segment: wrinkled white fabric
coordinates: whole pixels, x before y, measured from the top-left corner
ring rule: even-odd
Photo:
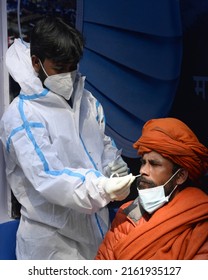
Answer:
[[[129,170],[128,166],[124,160],[122,159],[121,154],[122,150],[118,150],[117,152],[117,156],[116,157],[113,161],[109,163],[105,169],[105,171],[109,178],[110,177],[115,176],[119,177],[128,175],[129,174]]]
[[[124,163],[124,161],[121,157],[117,160],[116,160],[109,164],[107,165],[110,167],[111,175],[116,174],[120,177],[120,176],[124,176],[128,175],[129,171],[129,169],[126,163],[125,161]]]
[[[109,226],[108,210],[106,206],[110,200],[104,189],[92,182],[101,176],[108,164],[116,158],[117,149],[110,138],[104,134],[105,125],[102,107],[89,91],[84,89],[85,78],[78,74],[73,95],[73,105],[71,109],[64,97],[44,89],[31,64],[29,48],[18,39],[7,51],[6,62],[10,74],[21,86],[20,95],[14,99],[2,118],[0,128],[1,141],[4,145],[7,177],[9,185],[22,206],[21,213],[21,220],[17,236],[17,259],[93,259],[100,243]]]

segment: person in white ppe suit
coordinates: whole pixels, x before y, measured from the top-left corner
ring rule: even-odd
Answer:
[[[128,174],[128,168],[111,138],[105,135],[105,121],[102,107],[92,94],[84,88],[85,78],[77,71],[77,66],[82,56],[84,42],[81,34],[75,29],[65,24],[61,19],[46,17],[38,22],[32,30],[30,44],[17,38],[7,51],[6,60],[8,71],[21,88],[19,95],[13,100],[3,115],[0,126],[0,134],[4,149],[8,185],[21,205],[21,217],[17,237],[16,254],[18,259],[94,259],[97,249],[109,227],[109,217],[107,205],[110,201],[126,199],[130,191],[130,186],[134,178],[132,174]],[[110,178],[112,173],[116,173],[119,177]]]

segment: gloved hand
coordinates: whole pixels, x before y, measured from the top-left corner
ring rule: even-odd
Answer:
[[[116,173],[118,177],[119,175],[119,177],[128,175],[129,171],[129,169],[127,165],[123,160],[121,156],[112,162],[108,164],[108,166],[110,170],[110,176],[115,173]]]
[[[129,195],[130,191],[130,187],[135,178],[132,174],[127,175],[122,177],[104,178],[103,177],[99,179],[99,186],[102,187],[109,196],[111,200],[112,201],[117,200],[115,201],[120,201],[124,199]]]

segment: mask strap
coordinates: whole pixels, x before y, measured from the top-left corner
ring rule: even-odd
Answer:
[[[181,169],[180,167],[171,177],[164,185],[163,188],[169,181],[170,183],[170,181]],[[169,201],[169,197],[170,198],[172,194],[178,186],[177,184],[173,189],[168,196],[166,196],[168,199]]]
[[[181,169],[180,167],[170,178],[163,186],[163,187],[167,184],[173,179],[171,178],[175,178],[174,177]]]
[[[49,77],[49,76],[46,71],[40,59],[39,60],[40,64],[42,69],[47,77]]]
[[[178,186],[179,185],[176,185],[171,192],[167,197],[168,197],[168,200],[170,198],[172,194]]]

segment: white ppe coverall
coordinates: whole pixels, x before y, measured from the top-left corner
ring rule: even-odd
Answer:
[[[109,197],[104,190],[95,184],[96,179],[104,175],[106,166],[116,158],[118,151],[110,137],[106,136],[104,132],[105,127],[103,109],[97,100],[84,88],[85,78],[78,73],[74,87],[72,109],[63,97],[44,88],[31,63],[29,44],[23,42],[16,38],[14,44],[7,50],[6,61],[8,71],[21,88],[20,94],[11,103],[1,119],[0,134],[4,149],[8,185],[22,206],[20,224],[17,235],[16,255],[18,259],[93,259],[105,233],[109,227],[109,219],[108,210],[106,206],[110,201]]]

